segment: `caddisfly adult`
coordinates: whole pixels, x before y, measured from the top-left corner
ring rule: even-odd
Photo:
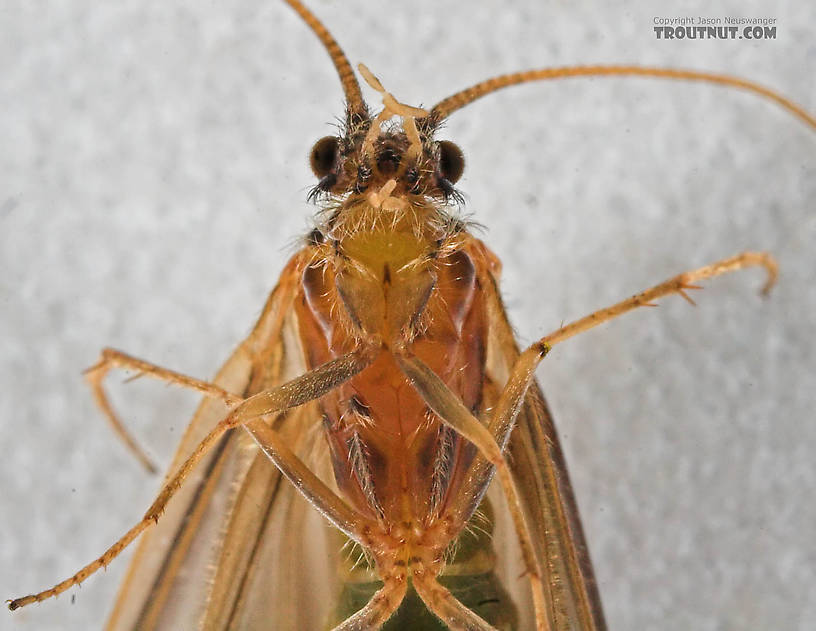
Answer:
[[[139,524],[101,560],[53,590],[12,602],[15,608],[68,588],[114,557],[125,543],[146,532],[110,624],[127,628],[178,627],[195,618],[206,628],[255,627],[274,619],[276,628],[313,628],[328,616],[340,628],[374,628],[387,620],[403,626],[441,618],[450,628],[526,628],[534,616],[539,628],[602,628],[603,620],[557,440],[539,391],[530,384],[533,369],[552,345],[621,312],[691,287],[696,280],[747,265],[762,264],[773,274],[776,267],[767,255],[747,253],[701,268],[544,338],[519,357],[496,287],[499,268],[496,258],[447,207],[460,199],[454,185],[463,171],[459,148],[436,135],[443,120],[472,100],[513,83],[578,75],[627,74],[700,80],[734,85],[770,96],[813,124],[812,120],[789,102],[748,82],[704,73],[630,67],[588,67],[523,73],[485,82],[425,110],[399,103],[364,66],[359,72],[383,96],[382,112],[366,106],[352,69],[330,36],[298,2],[289,2],[324,41],[340,74],[348,105],[342,131],[315,144],[311,165],[319,181],[312,196],[325,205],[316,229],[286,269],[255,330],[212,383],[189,379],[110,350],[89,374],[102,402],[101,378],[110,367],[119,366],[193,387],[216,400],[205,403],[190,426],[171,471],[180,471]],[[294,492],[297,488],[345,535],[343,540]],[[494,491],[483,500],[494,466],[499,469]],[[507,578],[522,574],[525,591],[509,586]],[[260,448],[254,446],[236,424],[245,425]],[[193,452],[204,462],[181,463]],[[500,540],[511,547],[498,554]]]

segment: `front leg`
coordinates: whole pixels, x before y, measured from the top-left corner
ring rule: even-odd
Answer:
[[[517,359],[486,427],[466,409],[459,399],[429,367],[417,358],[403,352],[396,354],[400,366],[430,408],[447,424],[475,445],[486,459],[495,466],[509,505],[531,582],[538,628],[545,628],[553,619],[552,612],[545,602],[541,587],[542,573],[530,540],[530,532],[516,489],[500,447],[506,444],[538,364],[548,353],[552,346],[600,324],[641,306],[655,306],[653,301],[676,292],[694,304],[684,291],[698,288],[694,282],[751,266],[764,266],[768,273],[768,280],[761,291],[767,293],[777,277],[777,266],[770,254],[746,252],[677,276],[605,309],[600,310],[564,326],[530,346]]]
[[[230,407],[237,405],[243,399],[212,383],[204,381],[176,372],[137,358],[112,348],[104,348],[98,362],[84,373],[89,384],[95,401],[104,414],[116,434],[142,464],[149,473],[156,473],[156,467],[135,440],[112,407],[102,384],[108,372],[113,368],[136,371],[138,377],[144,375],[175,385],[194,390],[206,396],[220,399]]]
[[[695,282],[752,266],[760,266],[766,269],[768,277],[760,292],[767,294],[775,283],[778,273],[778,267],[774,259],[767,253],[745,252],[679,275],[607,308],[600,310],[564,326],[534,343],[521,354],[516,361],[495,408],[493,417],[490,422],[490,428],[493,434],[499,436],[511,430],[537,366],[553,346],[634,309],[646,306],[656,306],[654,301],[668,295],[679,294],[692,304],[695,304],[687,294],[685,290],[700,289]]]

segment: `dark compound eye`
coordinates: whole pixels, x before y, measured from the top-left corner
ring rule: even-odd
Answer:
[[[332,170],[335,164],[339,147],[339,138],[332,136],[328,136],[318,140],[312,148],[310,155],[310,165],[314,173],[318,178],[322,178],[328,175]]]
[[[438,143],[439,149],[439,165],[440,175],[450,183],[454,183],[458,181],[462,175],[464,168],[464,157],[460,148],[455,144],[449,141],[441,141]]]

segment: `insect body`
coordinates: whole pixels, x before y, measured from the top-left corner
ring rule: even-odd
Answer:
[[[211,383],[195,380],[110,349],[88,374],[97,397],[112,418],[101,384],[107,370],[118,365],[195,389],[208,396],[185,434],[165,486],[142,520],[97,560],[51,590],[11,601],[12,610],[67,590],[113,560],[126,545],[145,533],[110,622],[111,628],[316,628],[327,618],[335,629],[417,628],[418,616],[428,628],[604,628],[603,616],[557,439],[532,373],[551,346],[608,319],[672,293],[686,294],[696,281],[750,265],[763,265],[774,279],[776,265],[767,254],[745,253],[679,276],[609,308],[565,326],[519,353],[497,291],[497,258],[446,207],[459,199],[454,186],[462,171],[462,155],[452,143],[436,139],[439,126],[453,111],[498,88],[528,81],[579,75],[628,74],[722,82],[770,96],[812,124],[813,120],[789,102],[750,83],[716,75],[625,66],[533,71],[491,79],[450,97],[428,111],[400,104],[364,66],[359,72],[383,96],[383,110],[374,114],[363,99],[352,69],[330,34],[295,0],[288,3],[305,19],[329,50],[345,90],[347,106],[342,133],[317,142],[310,160],[318,182],[311,196],[325,205],[316,228],[287,266],[254,331]],[[489,532],[503,528],[515,542],[516,575],[525,574],[525,592],[509,597],[506,568],[501,578]],[[317,517],[296,490],[344,536],[344,540]],[[336,558],[342,545],[349,547],[354,563]],[[498,474],[491,496],[485,496],[494,473]]]

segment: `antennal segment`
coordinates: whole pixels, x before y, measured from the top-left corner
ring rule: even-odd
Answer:
[[[555,68],[547,68],[497,76],[476,84],[441,101],[431,109],[431,119],[438,122],[446,118],[455,111],[484,96],[506,87],[535,81],[585,76],[644,76],[677,80],[701,81],[745,90],[768,99],[776,103],[811,127],[816,129],[816,118],[794,102],[774,91],[754,82],[728,75],[685,70],[654,67],[622,66],[578,66]]]
[[[303,20],[320,40],[330,56],[339,76],[346,99],[349,112],[367,116],[368,109],[363,99],[360,87],[350,63],[337,42],[323,24],[298,0],[284,0]]]

